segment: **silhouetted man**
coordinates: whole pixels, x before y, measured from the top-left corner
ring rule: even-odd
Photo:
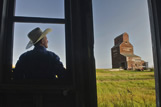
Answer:
[[[50,51],[47,51],[46,48],[48,48],[48,41],[46,36],[48,32],[49,32],[53,31],[49,28],[44,31],[43,31],[39,28],[34,28],[30,33],[29,31],[28,36],[30,40],[26,47],[26,49],[27,49],[34,45],[34,49],[30,51],[28,51],[22,54],[16,64],[15,70],[14,73],[14,79],[61,79],[65,78],[66,75],[66,71],[64,67],[63,66],[62,62],[60,62],[60,58],[54,53]]]

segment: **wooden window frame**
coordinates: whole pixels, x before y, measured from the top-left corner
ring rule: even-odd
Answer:
[[[149,13],[150,22],[151,28],[152,46],[153,52],[154,68],[155,82],[156,98],[156,105],[157,107],[161,107],[161,8],[160,4],[161,6],[161,1],[159,0],[146,0],[148,1]]]

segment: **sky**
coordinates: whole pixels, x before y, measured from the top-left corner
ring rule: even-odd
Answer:
[[[125,32],[129,34],[129,39],[130,43],[134,46],[134,54],[140,56],[144,61],[148,62],[150,67],[153,67],[153,61],[151,41],[151,36],[148,11],[147,0],[93,0],[93,12],[94,34],[94,42],[95,40],[94,48],[94,52],[96,63],[96,68],[112,68],[111,53],[111,49],[114,45],[114,38],[121,34]],[[34,48],[31,48],[27,50],[25,48],[29,40],[27,36],[28,32],[36,27],[40,27],[43,31],[47,28],[53,29],[53,32],[51,32],[47,35],[49,42],[49,46],[48,50],[55,52],[60,58],[64,65],[66,65],[65,46],[65,24],[48,24],[26,23],[14,23],[14,29],[13,62],[14,66],[20,55],[25,52],[32,49]],[[59,18],[64,19],[64,0],[16,0],[16,5],[15,16],[25,16],[40,17],[55,18]]]

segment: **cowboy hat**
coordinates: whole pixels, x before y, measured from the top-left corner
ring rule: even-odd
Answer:
[[[52,29],[48,28],[47,29],[43,31],[38,27],[32,30],[32,31],[28,33],[28,36],[30,40],[26,47],[26,49],[30,48],[32,46],[42,39],[42,38],[46,36],[47,33],[52,31]]]

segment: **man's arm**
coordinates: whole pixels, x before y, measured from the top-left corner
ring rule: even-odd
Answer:
[[[52,62],[51,67],[52,65],[52,70],[54,73],[55,74],[58,76],[58,79],[67,79],[68,78],[67,74],[68,74],[67,70],[64,68],[63,64],[60,60],[60,59],[57,55],[53,53],[52,57],[52,61],[50,62]]]

